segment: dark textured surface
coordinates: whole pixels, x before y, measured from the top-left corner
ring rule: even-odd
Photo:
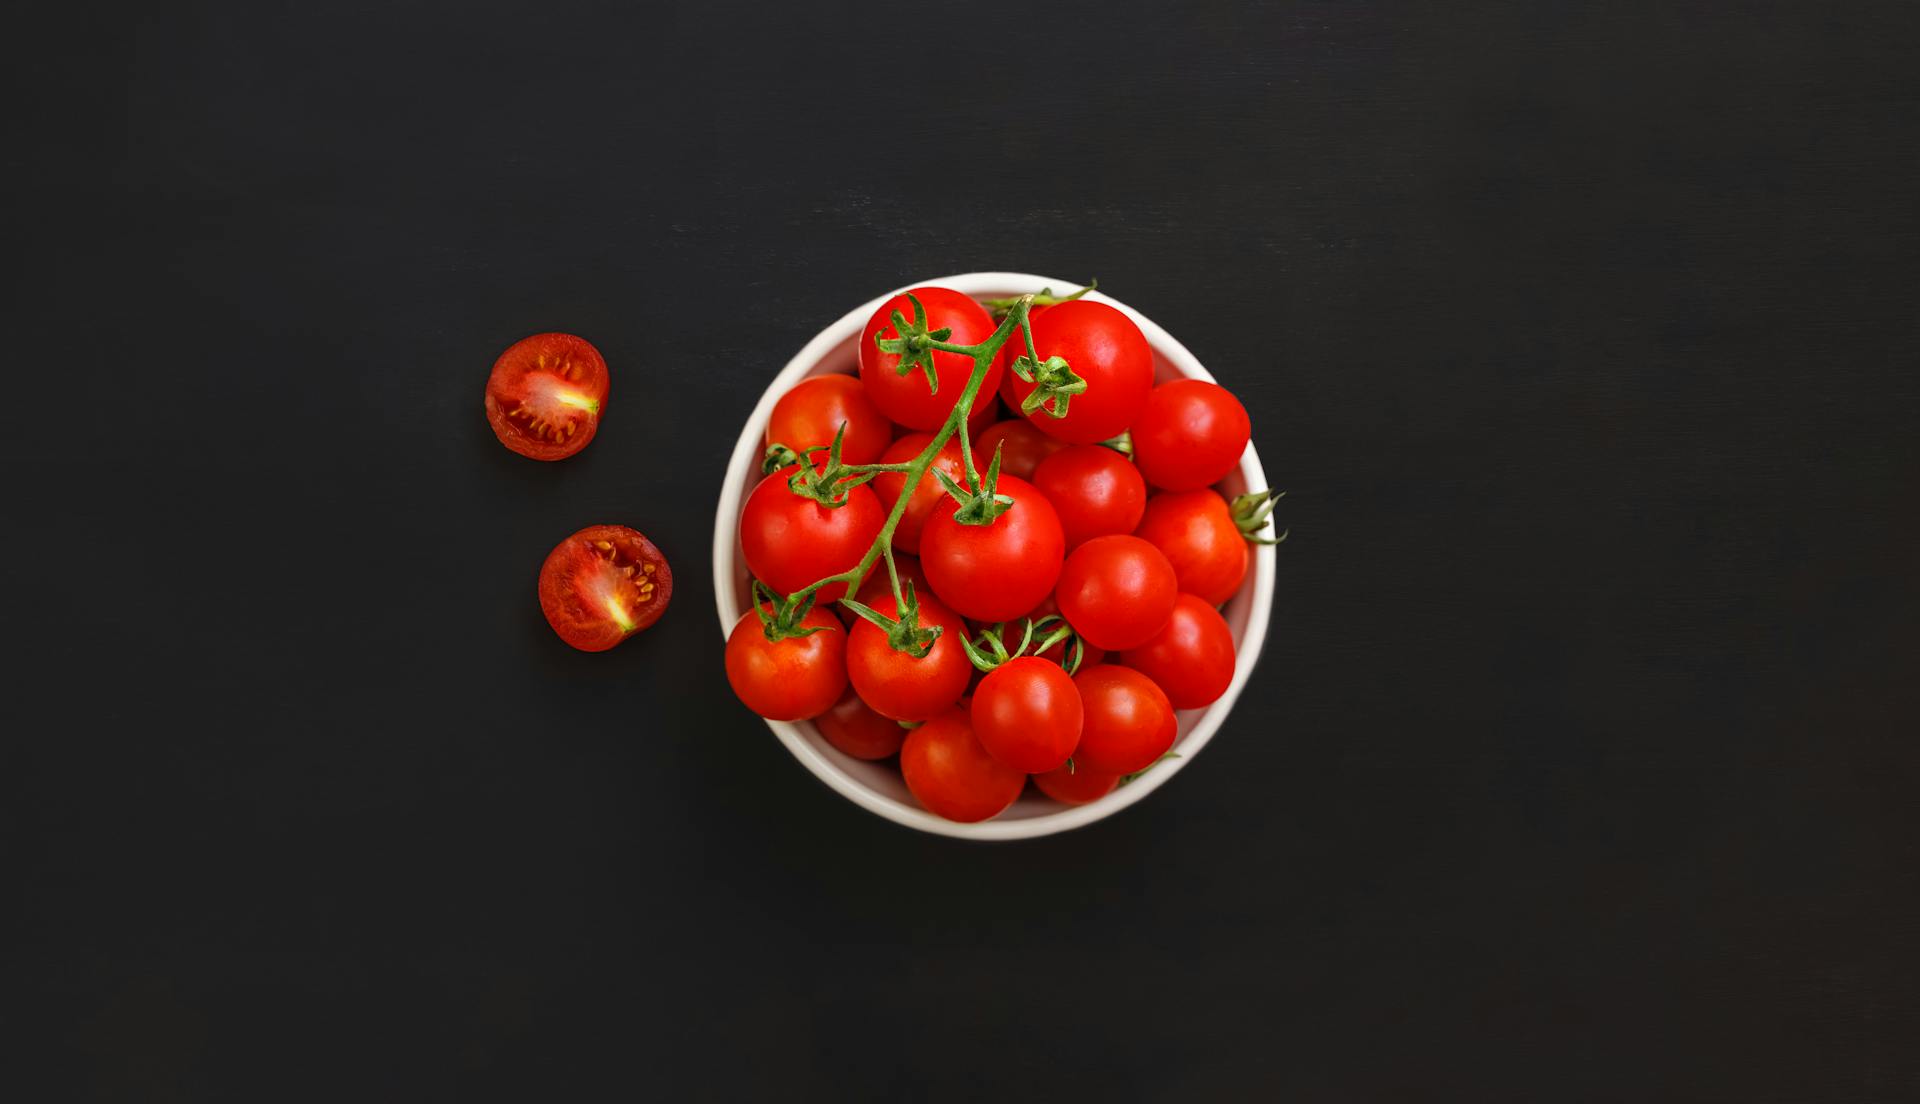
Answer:
[[[1523,4],[1045,5],[1016,17],[971,7],[223,3],[78,10],[8,37],[10,329],[10,644],[5,994],[18,1099],[263,1100],[723,1097],[1852,1102],[1920,1099],[1914,972],[1920,586],[1915,15],[1905,4],[1669,6],[1598,14]],[[705,566],[720,465],[765,380],[821,324],[892,284],[979,267],[1094,276],[1182,339],[1247,399],[1269,472],[1289,490],[1274,631],[1256,681],[1211,749],[1150,801],[1088,831],[1020,846],[970,846],[911,833],[864,814],[815,783],[726,692]],[[681,568],[674,611],[646,637],[599,657],[561,647],[533,604],[533,570],[560,535],[603,519],[649,532]],[[479,412],[487,366],[516,337],[554,327],[589,335],[613,365],[611,413],[584,456],[542,467],[498,448]]]

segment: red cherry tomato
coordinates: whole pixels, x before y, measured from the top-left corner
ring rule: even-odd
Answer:
[[[876,712],[895,720],[919,721],[928,719],[952,706],[965,693],[974,669],[966,655],[961,640],[968,630],[963,620],[930,595],[917,596],[920,612],[919,623],[923,628],[938,627],[943,630],[925,657],[916,658],[891,648],[883,631],[863,618],[855,624],[848,638],[848,674],[856,691]],[[891,618],[897,614],[897,604],[890,595],[872,603],[873,610]]]
[[[833,708],[847,684],[846,662],[847,634],[831,613],[815,608],[802,621],[802,626],[821,630],[799,637],[768,641],[758,615],[750,609],[730,631],[725,651],[725,671],[736,696],[755,713],[772,720],[791,721],[815,717]]]
[[[825,739],[835,748],[852,757],[865,760],[879,760],[894,755],[899,751],[907,731],[900,724],[877,713],[849,689],[832,708],[815,718],[815,724]]]
[[[788,467],[763,478],[750,494],[740,522],[740,540],[749,571],[781,595],[794,593],[822,578],[849,570],[860,562],[885,524],[885,513],[871,490],[865,486],[851,488],[843,505],[831,509],[793,493],[788,484],[797,467]],[[817,605],[835,601],[846,594],[845,585],[836,583],[818,592]]]
[[[1064,539],[1058,516],[1043,494],[1022,479],[1002,475],[997,484],[998,493],[1014,498],[1013,505],[987,525],[963,525],[947,510],[936,510],[921,534],[920,560],[930,583],[942,601],[963,616],[990,623],[1022,616],[1052,592],[1061,569]]]
[[[1041,773],[1062,765],[1073,755],[1082,733],[1083,711],[1077,684],[1058,666],[1038,657],[1017,657],[988,672],[975,692],[971,710],[974,730],[982,745],[998,760],[1024,773]]]
[[[1066,447],[1066,443],[1049,436],[1024,419],[997,422],[971,438],[977,469],[984,473],[992,461],[997,446],[1001,450],[1001,473],[1031,480],[1038,466],[1046,457]]]
[[[1032,780],[1041,791],[1053,799],[1069,805],[1087,804],[1113,791],[1119,782],[1120,774],[1098,772],[1082,767],[1076,759],[1071,768],[1065,765],[1047,773],[1032,775]]]
[[[1195,490],[1218,482],[1237,467],[1250,439],[1251,423],[1244,406],[1226,389],[1212,382],[1179,378],[1156,387],[1131,428],[1135,462],[1150,484],[1169,491]]]
[[[892,585],[883,561],[873,568],[855,596],[857,601],[873,608],[883,598],[892,598]],[[932,595],[932,590],[916,557],[903,553],[895,553],[893,558],[903,589],[910,580],[913,584],[918,597],[923,598]],[[850,610],[844,610],[850,624],[859,618]]]
[[[495,362],[487,384],[484,404],[489,423],[499,441],[512,451],[536,460],[559,460],[581,451],[594,436],[609,391],[609,375],[603,356],[585,339],[562,332],[531,335],[509,347]]]
[[[657,621],[669,604],[673,588],[672,571],[660,550],[643,535],[626,526],[596,525],[582,529],[563,540],[547,556],[539,572],[537,590],[540,604],[547,621],[565,642],[582,651],[604,651]]]
[[[876,462],[892,440],[893,426],[867,396],[861,380],[851,375],[834,374],[804,380],[776,401],[765,438],[766,444],[779,443],[818,460],[821,455],[808,453],[808,448],[829,448],[843,423],[842,462],[849,464],[867,464]]]
[[[1221,615],[1201,598],[1188,594],[1179,595],[1170,618],[1158,634],[1137,648],[1122,652],[1117,661],[1142,673],[1158,684],[1176,709],[1196,709],[1212,703],[1224,693],[1232,680],[1235,664],[1235,648],[1230,629]]]
[[[892,537],[893,547],[909,553],[918,553],[921,534],[929,516],[945,502],[950,513],[956,506],[931,469],[938,468],[960,485],[966,484],[964,465],[956,436],[943,445],[919,483]],[[933,439],[933,434],[913,433],[896,440],[880,458],[883,463],[906,463],[917,457]],[[905,487],[905,473],[881,473],[870,484],[886,513],[890,513]]]
[[[1095,536],[1132,533],[1142,517],[1147,501],[1146,485],[1139,471],[1119,452],[1099,445],[1075,445],[1062,449],[1042,461],[1031,480],[1057,509],[1069,551]]]
[[[1012,619],[1003,624],[1001,639],[1010,652],[1021,644],[1022,619]],[[1059,614],[1056,595],[1049,595],[1041,604],[1024,617],[1037,623],[1046,616]],[[1082,667],[1099,664],[1105,656],[1104,650],[1081,639]],[[1041,658],[1064,666],[1066,659],[1066,643],[1055,644],[1036,654]],[[1057,629],[1057,625],[1037,630],[1028,646],[1034,644]]]
[[[976,736],[967,710],[955,708],[942,712],[908,734],[901,750],[901,767],[906,786],[922,806],[937,815],[958,822],[979,822],[996,816],[1016,800],[1024,786],[1025,775],[990,755]]]
[[[1218,607],[1237,594],[1250,562],[1249,546],[1235,522],[1226,499],[1209,488],[1161,493],[1150,498],[1135,534],[1160,549],[1174,569],[1181,591],[1197,596]]]
[[[1131,425],[1146,403],[1153,386],[1154,370],[1151,348],[1135,323],[1120,311],[1103,303],[1080,300],[1057,305],[1030,320],[1035,348],[1042,360],[1060,355],[1087,384],[1085,392],[1071,396],[1066,417],[1057,419],[1041,408],[1026,416],[1029,421],[1050,435],[1070,443],[1095,444],[1116,436]],[[1016,411],[1035,385],[1015,378],[1010,407]],[[1007,347],[1024,356],[1025,344],[1017,330]]]
[[[968,432],[970,440],[976,439],[992,425],[999,421],[1003,412],[997,395],[983,390],[976,398],[968,420]]]
[[[914,430],[933,431],[943,423],[962,394],[973,370],[973,358],[943,351],[932,354],[939,387],[930,389],[924,370],[916,367],[903,375],[896,371],[900,356],[881,352],[875,343],[877,337],[897,338],[890,316],[897,309],[909,322],[916,316],[912,304],[903,293],[887,301],[870,318],[859,340],[860,376],[874,404],[892,420]],[[924,287],[911,290],[926,310],[928,330],[951,329],[947,342],[975,346],[990,337],[997,327],[983,306],[963,294],[946,288]],[[978,394],[992,397],[998,386],[1000,368],[997,362],[989,367]]]
[[[1177,735],[1177,721],[1173,706],[1164,691],[1147,676],[1131,668],[1109,665],[1082,668],[1072,679],[1082,698],[1085,717],[1081,740],[1073,755],[1076,768],[1121,774],[1144,770],[1171,748]]]
[[[1165,556],[1150,543],[1127,534],[1093,538],[1068,555],[1059,577],[1057,598],[1063,615],[1086,640],[1112,652],[1142,645],[1165,625],[1178,595],[1177,579]]]

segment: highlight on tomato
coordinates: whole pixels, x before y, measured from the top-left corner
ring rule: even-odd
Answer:
[[[1244,406],[1226,388],[1205,380],[1177,379],[1154,388],[1130,431],[1135,462],[1148,483],[1168,491],[1193,490],[1213,485],[1237,468],[1250,439],[1251,423]]]
[[[1133,533],[1147,506],[1147,483],[1133,463],[1115,449],[1094,445],[1073,445],[1051,454],[1038,465],[1031,482],[1047,497],[1059,516],[1069,552],[1093,537]]]
[[[598,350],[584,338],[564,333],[540,333],[522,339],[505,350],[494,363],[485,390],[484,407],[490,427],[501,444],[521,455],[544,462],[562,459],[580,452],[594,437],[609,392],[608,367]]]
[[[1150,543],[1128,534],[1098,537],[1077,547],[1067,558],[1059,576],[1056,595],[1062,614],[1087,641],[1111,652],[1140,646],[1162,629],[1172,612],[1178,592],[1177,579],[1165,556]]]
[[[547,556],[538,573],[537,592],[542,612],[556,633],[568,644],[583,651],[605,651],[655,623],[665,611],[673,594],[673,574],[662,552],[642,534],[624,525],[593,525],[580,530],[561,541]]]

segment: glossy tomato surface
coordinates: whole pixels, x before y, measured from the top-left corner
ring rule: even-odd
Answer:
[[[956,435],[944,444],[919,482],[892,537],[893,547],[908,553],[918,553],[921,533],[928,519],[944,503],[950,513],[956,504],[933,472],[936,468],[944,472],[958,484],[966,485],[964,464]],[[933,435],[928,433],[912,433],[893,442],[881,457],[881,463],[910,463],[933,441]],[[903,473],[881,473],[869,484],[885,511],[889,514],[904,491],[907,476]]]
[[[981,433],[974,435],[972,443],[977,469],[984,473],[993,459],[996,449],[1000,451],[1002,473],[1030,481],[1039,465],[1045,458],[1068,446],[1065,442],[1049,436],[1024,419],[1012,419],[994,423]]]
[[[1174,606],[1178,592],[1177,579],[1165,556],[1150,543],[1130,535],[1095,537],[1069,554],[1059,577],[1056,597],[1063,615],[1086,640],[1111,652],[1143,644],[1164,626]]]
[[[1030,620],[1037,625],[1044,617],[1060,614],[1056,596],[1052,595],[1023,617],[1004,622],[1001,632],[1002,643],[1011,652],[1020,647],[1022,641],[1024,622]],[[1054,644],[1035,654],[1041,658],[1064,666],[1067,660],[1068,641]],[[1082,638],[1080,642],[1082,651],[1081,666],[1087,666],[1100,663],[1105,655],[1104,650],[1087,642]],[[1058,624],[1036,629],[1028,643],[1029,650],[1058,629]]]
[[[939,714],[908,734],[900,753],[903,778],[910,792],[923,807],[939,816],[961,823],[988,820],[1011,806],[1023,789],[1026,775],[994,758],[977,739],[968,710],[954,707]]]
[[[1225,692],[1232,679],[1235,665],[1235,649],[1231,632],[1223,617],[1209,604],[1195,595],[1181,594],[1165,626],[1147,642],[1118,656],[1118,662],[1146,675],[1160,686],[1176,709],[1196,709],[1211,704]]]
[[[740,524],[740,541],[749,572],[782,595],[792,594],[823,578],[852,569],[865,555],[884,526],[885,515],[872,491],[864,485],[850,489],[843,505],[830,508],[793,493],[788,482],[798,468],[788,467],[763,478],[747,498]],[[818,591],[818,605],[834,601],[846,593],[845,585],[837,583]]]
[[[892,582],[883,561],[875,566],[864,581],[855,597],[860,603],[873,607],[883,598],[892,598]],[[929,596],[933,593],[916,556],[898,552],[893,555],[895,567],[903,589],[911,581],[919,598]],[[846,609],[844,619],[851,623],[859,617]]]
[[[765,444],[781,443],[803,455],[819,458],[807,450],[829,448],[843,425],[842,462],[849,464],[874,464],[891,443],[894,427],[867,396],[862,381],[851,375],[835,374],[806,379],[778,399],[770,417]]]
[[[900,356],[879,351],[875,339],[898,337],[890,317],[895,310],[910,322],[916,314],[905,293],[888,300],[871,316],[859,339],[858,352],[861,378],[873,403],[893,421],[914,430],[933,431],[945,421],[963,392],[975,365],[971,357],[940,351],[932,354],[938,385],[931,389],[924,370],[916,366],[904,375],[896,371]],[[920,287],[911,291],[926,310],[928,330],[949,329],[948,342],[974,346],[991,336],[997,327],[984,307],[961,292],[936,287]],[[991,397],[997,389],[1001,371],[997,362],[989,366],[978,394]]]
[[[1069,805],[1087,804],[1113,791],[1117,786],[1121,776],[1114,773],[1104,773],[1081,767],[1077,760],[1070,766],[1064,765],[1052,771],[1031,776],[1034,784],[1049,797]]]
[[[1034,608],[1052,592],[1060,573],[1065,540],[1057,514],[1043,494],[1022,479],[1002,475],[996,491],[1013,499],[1013,505],[987,525],[961,525],[948,510],[935,510],[922,533],[920,552],[921,564],[934,590],[948,606],[964,616],[987,624],[1020,616]]]
[[[583,651],[604,651],[655,623],[668,607],[673,591],[673,574],[663,554],[650,540],[631,528],[615,525],[596,525],[582,529],[563,540],[548,554],[538,574],[537,593],[544,616],[561,639]]]
[[[1106,664],[1084,668],[1072,679],[1083,701],[1084,721],[1080,743],[1073,756],[1077,768],[1124,774],[1146,769],[1172,747],[1178,733],[1174,708],[1164,691],[1146,675],[1129,668]]]
[[[971,712],[976,737],[996,759],[1025,773],[1046,772],[1064,764],[1080,741],[1084,713],[1078,688],[1058,665],[1037,657],[1017,657],[988,672],[974,693]]]
[[[1054,507],[1060,519],[1069,552],[1093,537],[1132,533],[1140,521],[1147,503],[1147,484],[1132,462],[1115,450],[1099,445],[1070,445],[1041,461],[1032,480]]]
[[[940,627],[943,631],[925,656],[917,658],[892,648],[881,628],[862,618],[855,623],[849,635],[848,670],[853,687],[874,710],[894,720],[921,721],[952,707],[966,691],[974,669],[961,642],[968,629],[963,619],[930,595],[918,596],[921,628]],[[889,595],[872,604],[871,608],[890,618],[897,614],[897,602]]]
[[[1196,595],[1216,606],[1226,603],[1239,589],[1252,559],[1249,545],[1233,518],[1228,502],[1213,490],[1205,488],[1189,491],[1160,493],[1150,498],[1135,534],[1160,549],[1174,569],[1181,591]]]
[[[1135,461],[1149,484],[1170,491],[1193,490],[1213,485],[1236,468],[1250,440],[1251,424],[1245,408],[1234,395],[1218,384],[1196,379],[1171,380],[1154,389],[1131,429]]]
[[[898,723],[876,712],[849,689],[833,707],[815,718],[815,724],[823,736],[833,747],[850,756],[864,760],[879,760],[897,754],[908,731]]]
[[[755,713],[772,720],[791,721],[815,717],[834,707],[847,686],[846,659],[847,636],[843,627],[830,613],[816,608],[803,619],[801,626],[820,630],[798,637],[769,642],[758,614],[749,609],[729,633],[725,654],[725,671],[736,696]]]
[[[1041,360],[1060,355],[1087,384],[1085,392],[1071,397],[1065,418],[1054,418],[1043,407],[1025,417],[1044,432],[1068,443],[1093,444],[1115,437],[1132,424],[1145,405],[1153,388],[1154,370],[1151,349],[1137,325],[1122,312],[1103,303],[1081,300],[1059,304],[1030,320],[1034,344]],[[1036,385],[1016,379],[1011,386],[1015,397],[1008,405],[1015,411]],[[1011,346],[1024,353],[1024,345]]]
[[[594,436],[609,392],[609,373],[600,352],[585,339],[562,332],[531,335],[509,347],[494,363],[486,388],[484,404],[489,423],[499,441],[512,451],[537,460],[559,460],[581,451]]]

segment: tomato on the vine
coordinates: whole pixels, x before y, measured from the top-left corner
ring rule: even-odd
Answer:
[[[1075,374],[1088,383],[1085,392],[1071,396],[1065,417],[1055,418],[1042,407],[1025,416],[1030,422],[1055,438],[1077,444],[1095,444],[1114,437],[1133,424],[1153,389],[1154,368],[1151,349],[1137,325],[1122,312],[1103,303],[1080,300],[1062,303],[1029,320],[1035,349],[1042,361],[1054,356],[1064,357]],[[1016,410],[1036,385],[1016,378],[1012,385],[1014,396],[1009,405]],[[1025,343],[1017,328],[1002,355],[1009,358],[1025,355]]]
[[[873,607],[883,598],[892,598],[892,583],[883,561],[875,566],[864,581],[855,597],[860,603]],[[917,558],[905,553],[895,553],[893,559],[903,590],[909,582],[913,583],[917,595],[923,597],[933,594]],[[849,609],[846,613],[847,618],[859,620]]]
[[[1037,656],[1016,657],[989,671],[974,693],[971,712],[975,732],[982,745],[998,760],[1025,773],[1041,773],[1065,764],[1081,740],[1083,710],[1077,685],[1060,667]]]
[[[1037,623],[1047,616],[1060,614],[1056,595],[1050,595],[1023,619],[1013,619],[1004,623],[1001,632],[1002,643],[1011,652],[1021,644],[1023,629],[1022,620],[1029,619]],[[1036,653],[1040,658],[1065,666],[1069,642],[1063,641]],[[1099,664],[1105,656],[1105,651],[1081,638],[1080,644],[1082,650],[1081,667]],[[1034,645],[1057,629],[1058,624],[1035,630],[1029,646]]]
[[[1057,600],[1066,619],[1088,641],[1112,652],[1142,645],[1165,625],[1178,595],[1177,579],[1165,556],[1150,543],[1128,534],[1097,537],[1074,550],[1066,559],[1058,580]]]
[[[950,512],[954,507],[952,501],[933,472],[935,468],[943,471],[958,484],[966,483],[965,467],[956,435],[944,444],[917,485],[892,536],[893,547],[909,553],[918,553],[922,530],[931,514],[944,502]],[[882,463],[904,463],[914,460],[933,440],[933,434],[913,433],[898,439],[889,446],[880,458]],[[888,515],[906,487],[906,473],[880,473],[870,485]]]
[[[547,556],[538,574],[537,593],[544,616],[559,636],[568,644],[583,651],[604,651],[656,622],[670,603],[673,587],[672,572],[663,554],[651,541],[630,527],[595,524],[564,538]]]
[[[950,607],[965,617],[988,623],[1019,617],[1039,604],[1052,591],[1061,569],[1065,541],[1058,516],[1044,495],[1026,481],[1001,474],[995,491],[1012,498],[1014,504],[986,525],[961,524],[947,508],[936,509],[921,534],[920,561],[935,592]]]
[[[908,789],[922,806],[939,816],[958,822],[976,822],[992,818],[1014,803],[1023,788],[1026,775],[992,756],[977,738],[967,709],[953,708],[938,714],[907,735],[900,752],[902,773]]]
[[[916,595],[920,627],[943,630],[926,655],[918,658],[892,648],[883,629],[862,618],[855,623],[849,635],[847,661],[849,677],[857,693],[877,712],[896,721],[922,721],[951,707],[965,692],[974,669],[961,642],[967,631],[965,621],[930,595]],[[897,616],[897,602],[889,595],[870,605],[877,612],[889,618]]]
[[[1135,535],[1158,547],[1173,567],[1181,591],[1195,595],[1216,606],[1226,603],[1239,589],[1251,559],[1248,543],[1235,521],[1226,499],[1209,488],[1159,494],[1149,499]]]
[[[1010,419],[992,424],[984,432],[973,434],[971,442],[977,468],[985,472],[992,460],[997,447],[1000,451],[1002,473],[1024,479],[1031,480],[1039,464],[1049,456],[1067,446],[1065,442],[1049,436],[1024,419]]]
[[[1071,766],[1065,765],[1048,772],[1031,776],[1034,784],[1049,797],[1069,805],[1087,804],[1113,791],[1120,780],[1120,774],[1099,772],[1083,767],[1077,760]]]
[[[875,343],[877,338],[898,338],[890,317],[895,310],[911,323],[915,317],[915,309],[905,293],[889,298],[870,318],[860,337],[858,351],[861,378],[873,403],[893,421],[914,430],[931,431],[941,426],[961,396],[972,373],[975,361],[967,355],[938,351],[931,353],[938,387],[931,387],[924,371],[916,366],[903,375],[896,370],[901,356],[882,352]],[[991,337],[997,327],[984,307],[970,297],[947,288],[922,287],[911,291],[926,310],[928,330],[950,329],[946,342],[973,346]],[[997,361],[989,366],[978,393],[982,396],[993,396],[998,386],[1001,370]]]
[[[1251,425],[1247,411],[1237,398],[1219,384],[1195,379],[1178,379],[1156,387],[1131,428],[1135,461],[1148,483],[1168,491],[1196,490],[1218,482],[1237,467],[1250,439]]]
[[[1119,655],[1116,661],[1147,676],[1160,686],[1176,709],[1199,709],[1218,699],[1231,683],[1235,667],[1235,648],[1230,629],[1221,615],[1201,597],[1181,593],[1165,626],[1148,641]]]
[[[794,493],[788,483],[798,468],[791,465],[763,478],[748,497],[740,523],[740,540],[749,571],[781,595],[795,593],[820,579],[852,569],[861,561],[884,526],[885,514],[873,493],[866,485],[848,489],[844,505],[830,508]],[[824,604],[846,595],[845,584],[835,583],[818,591],[817,603]]]
[[[485,393],[485,412],[495,436],[510,450],[536,460],[559,460],[581,451],[593,437],[609,390],[609,375],[604,359],[594,346],[582,338],[566,333],[541,333],[520,340],[503,352],[492,367]]]
[[[1054,506],[1060,518],[1068,551],[1097,536],[1132,533],[1142,517],[1147,501],[1146,484],[1137,468],[1117,451],[1098,445],[1071,445],[1042,460],[1031,480]]]
[[[1177,735],[1177,718],[1167,694],[1152,680],[1135,669],[1105,664],[1081,669],[1072,679],[1083,701],[1084,723],[1080,742],[1073,755],[1076,768],[1121,774],[1144,770],[1170,749]]]
[[[864,760],[883,759],[898,753],[907,732],[900,724],[876,712],[849,689],[834,706],[814,719],[815,725],[830,744],[847,755]]]
[[[801,622],[801,627],[819,630],[806,635],[769,642],[758,614],[749,609],[729,632],[724,663],[728,681],[739,699],[756,714],[773,720],[792,721],[815,717],[833,708],[847,685],[846,654],[847,636],[841,624],[828,612],[815,607]]]
[[[852,375],[833,374],[806,379],[777,400],[770,417],[764,443],[782,443],[801,455],[819,457],[808,449],[829,447],[844,424],[841,459],[851,465],[875,463],[892,441],[893,426],[870,400],[861,381]]]

